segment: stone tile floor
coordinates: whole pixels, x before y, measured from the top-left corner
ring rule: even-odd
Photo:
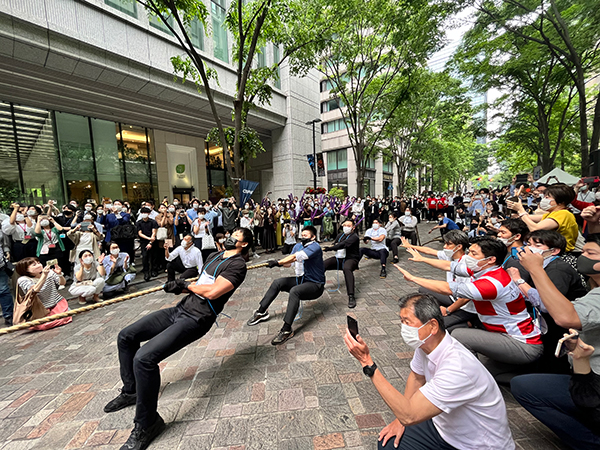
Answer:
[[[336,272],[329,272],[327,289],[321,299],[305,303],[302,318],[295,323],[296,336],[283,346],[273,347],[269,342],[281,326],[288,294],[281,294],[270,309],[271,319],[252,328],[245,324],[272,280],[292,273],[290,269],[263,269],[252,270],[224,310],[232,319],[223,319],[203,338],[161,363],[162,389],[158,410],[168,424],[167,430],[151,445],[150,449],[225,450],[375,449],[379,430],[394,417],[347,351],[341,337],[346,325],[347,299],[342,275],[340,292],[330,292],[337,287]],[[119,449],[130,433],[134,411],[132,407],[109,415],[103,412],[104,405],[117,394],[120,385],[116,340],[119,330],[146,314],[175,304],[180,298],[160,292],[77,316],[65,327],[44,332],[22,332],[0,337],[0,450],[78,448]],[[356,277],[358,306],[353,312],[358,320],[361,335],[371,347],[373,357],[392,384],[403,391],[412,352],[401,340],[396,302],[400,295],[415,291],[391,265],[387,279],[379,279],[379,262],[370,260],[362,262]],[[557,438],[516,403],[508,391],[503,388],[514,438],[520,449],[563,449]],[[401,254],[401,263],[424,276],[442,278],[442,273],[423,265],[406,261],[406,254]],[[265,261],[265,255],[249,264]]]

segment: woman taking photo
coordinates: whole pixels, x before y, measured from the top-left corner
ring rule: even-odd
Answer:
[[[60,261],[65,248],[60,235],[64,229],[49,216],[39,216],[39,219],[35,225],[34,234],[37,240],[37,246],[36,255],[44,266],[48,260],[57,259]]]
[[[48,311],[48,315],[52,315],[67,312],[69,308],[66,300],[59,291],[59,286],[64,286],[66,281],[62,274],[62,270],[58,265],[44,267],[38,258],[28,257],[18,261],[15,265],[15,270],[19,276],[17,283],[18,287],[25,296],[32,288],[43,305]],[[32,328],[34,330],[46,330],[72,322],[72,317],[55,320]]]

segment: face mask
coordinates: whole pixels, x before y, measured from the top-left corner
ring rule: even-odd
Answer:
[[[87,211],[91,211],[92,209],[92,207],[90,206],[86,206],[85,209]]]
[[[118,256],[120,251],[120,249],[116,248],[117,249],[113,249],[109,252],[114,256]]]
[[[455,249],[443,249],[445,256],[451,259],[454,255],[459,249],[457,248],[453,248]]]
[[[546,259],[552,256],[551,252],[551,248],[547,250],[529,246],[528,248],[534,253],[537,254],[541,255]],[[544,255],[545,252],[550,252],[546,255]]]
[[[352,227],[344,226],[343,229],[343,233],[346,234],[350,234],[352,230]]]
[[[171,207],[167,210],[172,213],[175,212],[175,208],[173,207]]]
[[[25,218],[23,214],[16,214],[16,220],[17,222],[21,222],[24,221]]]
[[[591,259],[581,254],[577,260],[577,271],[585,275],[593,275],[600,274],[600,270],[595,269],[596,264],[600,263],[600,261],[598,260]]]
[[[87,221],[92,221],[92,216],[86,215],[85,217],[84,215],[84,220]]]
[[[539,206],[541,210],[547,211],[551,209],[552,207],[551,203],[552,201],[550,198],[544,197],[540,202]]]
[[[28,210],[27,213],[27,215],[31,217],[36,215],[36,211],[34,210]]]
[[[93,261],[93,257],[89,256],[90,257],[84,257],[83,259],[83,263],[88,265],[92,263]]]
[[[313,240],[310,238],[301,238],[301,242],[304,246],[305,245],[311,242]]]
[[[198,208],[199,210],[199,205],[197,204],[193,204],[193,209],[197,210]]]
[[[584,192],[587,191],[588,187],[587,185],[583,185],[582,187],[581,185],[580,191]]]
[[[496,224],[497,223],[497,219],[495,218],[491,218],[491,222],[492,224]]]
[[[148,213],[142,213],[141,216],[142,219],[147,219],[149,215]]]
[[[596,201],[600,201],[600,192],[596,192],[595,195],[595,197]]]
[[[103,210],[97,210],[97,214],[99,215],[103,215]]]
[[[409,211],[405,211],[405,216],[410,216],[411,214],[411,212]]]
[[[178,207],[179,203],[178,201],[174,201],[173,203],[176,207],[177,205]]]
[[[469,255],[465,255],[465,261],[466,265],[471,271],[475,273],[484,270],[480,267],[479,263],[481,262],[485,262],[485,261],[490,258],[485,258],[481,260],[478,260],[473,257]]]
[[[514,243],[516,239],[515,240],[515,236],[512,237],[507,239],[508,238],[497,238],[497,240],[501,242],[507,247],[508,247]]]
[[[120,212],[122,210],[122,206],[118,205],[115,205],[114,208],[115,212]]]
[[[184,248],[189,248],[193,243],[191,241],[185,240],[184,239],[183,244]]]
[[[372,226],[373,230],[375,230],[379,229],[380,225],[379,227],[379,224],[373,224]]]
[[[231,236],[229,236],[223,243],[224,246],[226,250],[232,250],[236,248],[236,246],[237,242],[239,241]]]
[[[110,209],[111,207],[112,209],[112,204],[106,204],[106,207]]]
[[[198,214],[198,216],[197,216],[199,220],[203,220],[205,216],[204,214]]]
[[[49,225],[49,220],[44,220],[40,221],[41,228],[42,227],[48,227]]]
[[[401,335],[405,343],[409,346],[415,350],[422,346],[425,342],[431,335],[431,332],[425,339],[421,340],[419,337],[419,330],[427,324],[427,323],[419,327],[414,327],[404,324],[401,325]]]

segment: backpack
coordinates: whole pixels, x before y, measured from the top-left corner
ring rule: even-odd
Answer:
[[[115,226],[111,231],[111,239],[135,239],[136,235],[136,226],[128,222],[121,225]]]

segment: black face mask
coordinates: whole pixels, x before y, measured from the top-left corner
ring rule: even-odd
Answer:
[[[305,245],[311,242],[313,240],[310,238],[301,238],[301,242],[304,246]]]
[[[577,260],[577,271],[585,275],[593,275],[600,274],[600,270],[595,269],[595,265],[600,264],[600,260],[595,260],[581,255]]]
[[[223,244],[225,249],[228,250],[234,250],[238,241],[237,239],[232,237],[233,236],[229,236],[225,241]]]

